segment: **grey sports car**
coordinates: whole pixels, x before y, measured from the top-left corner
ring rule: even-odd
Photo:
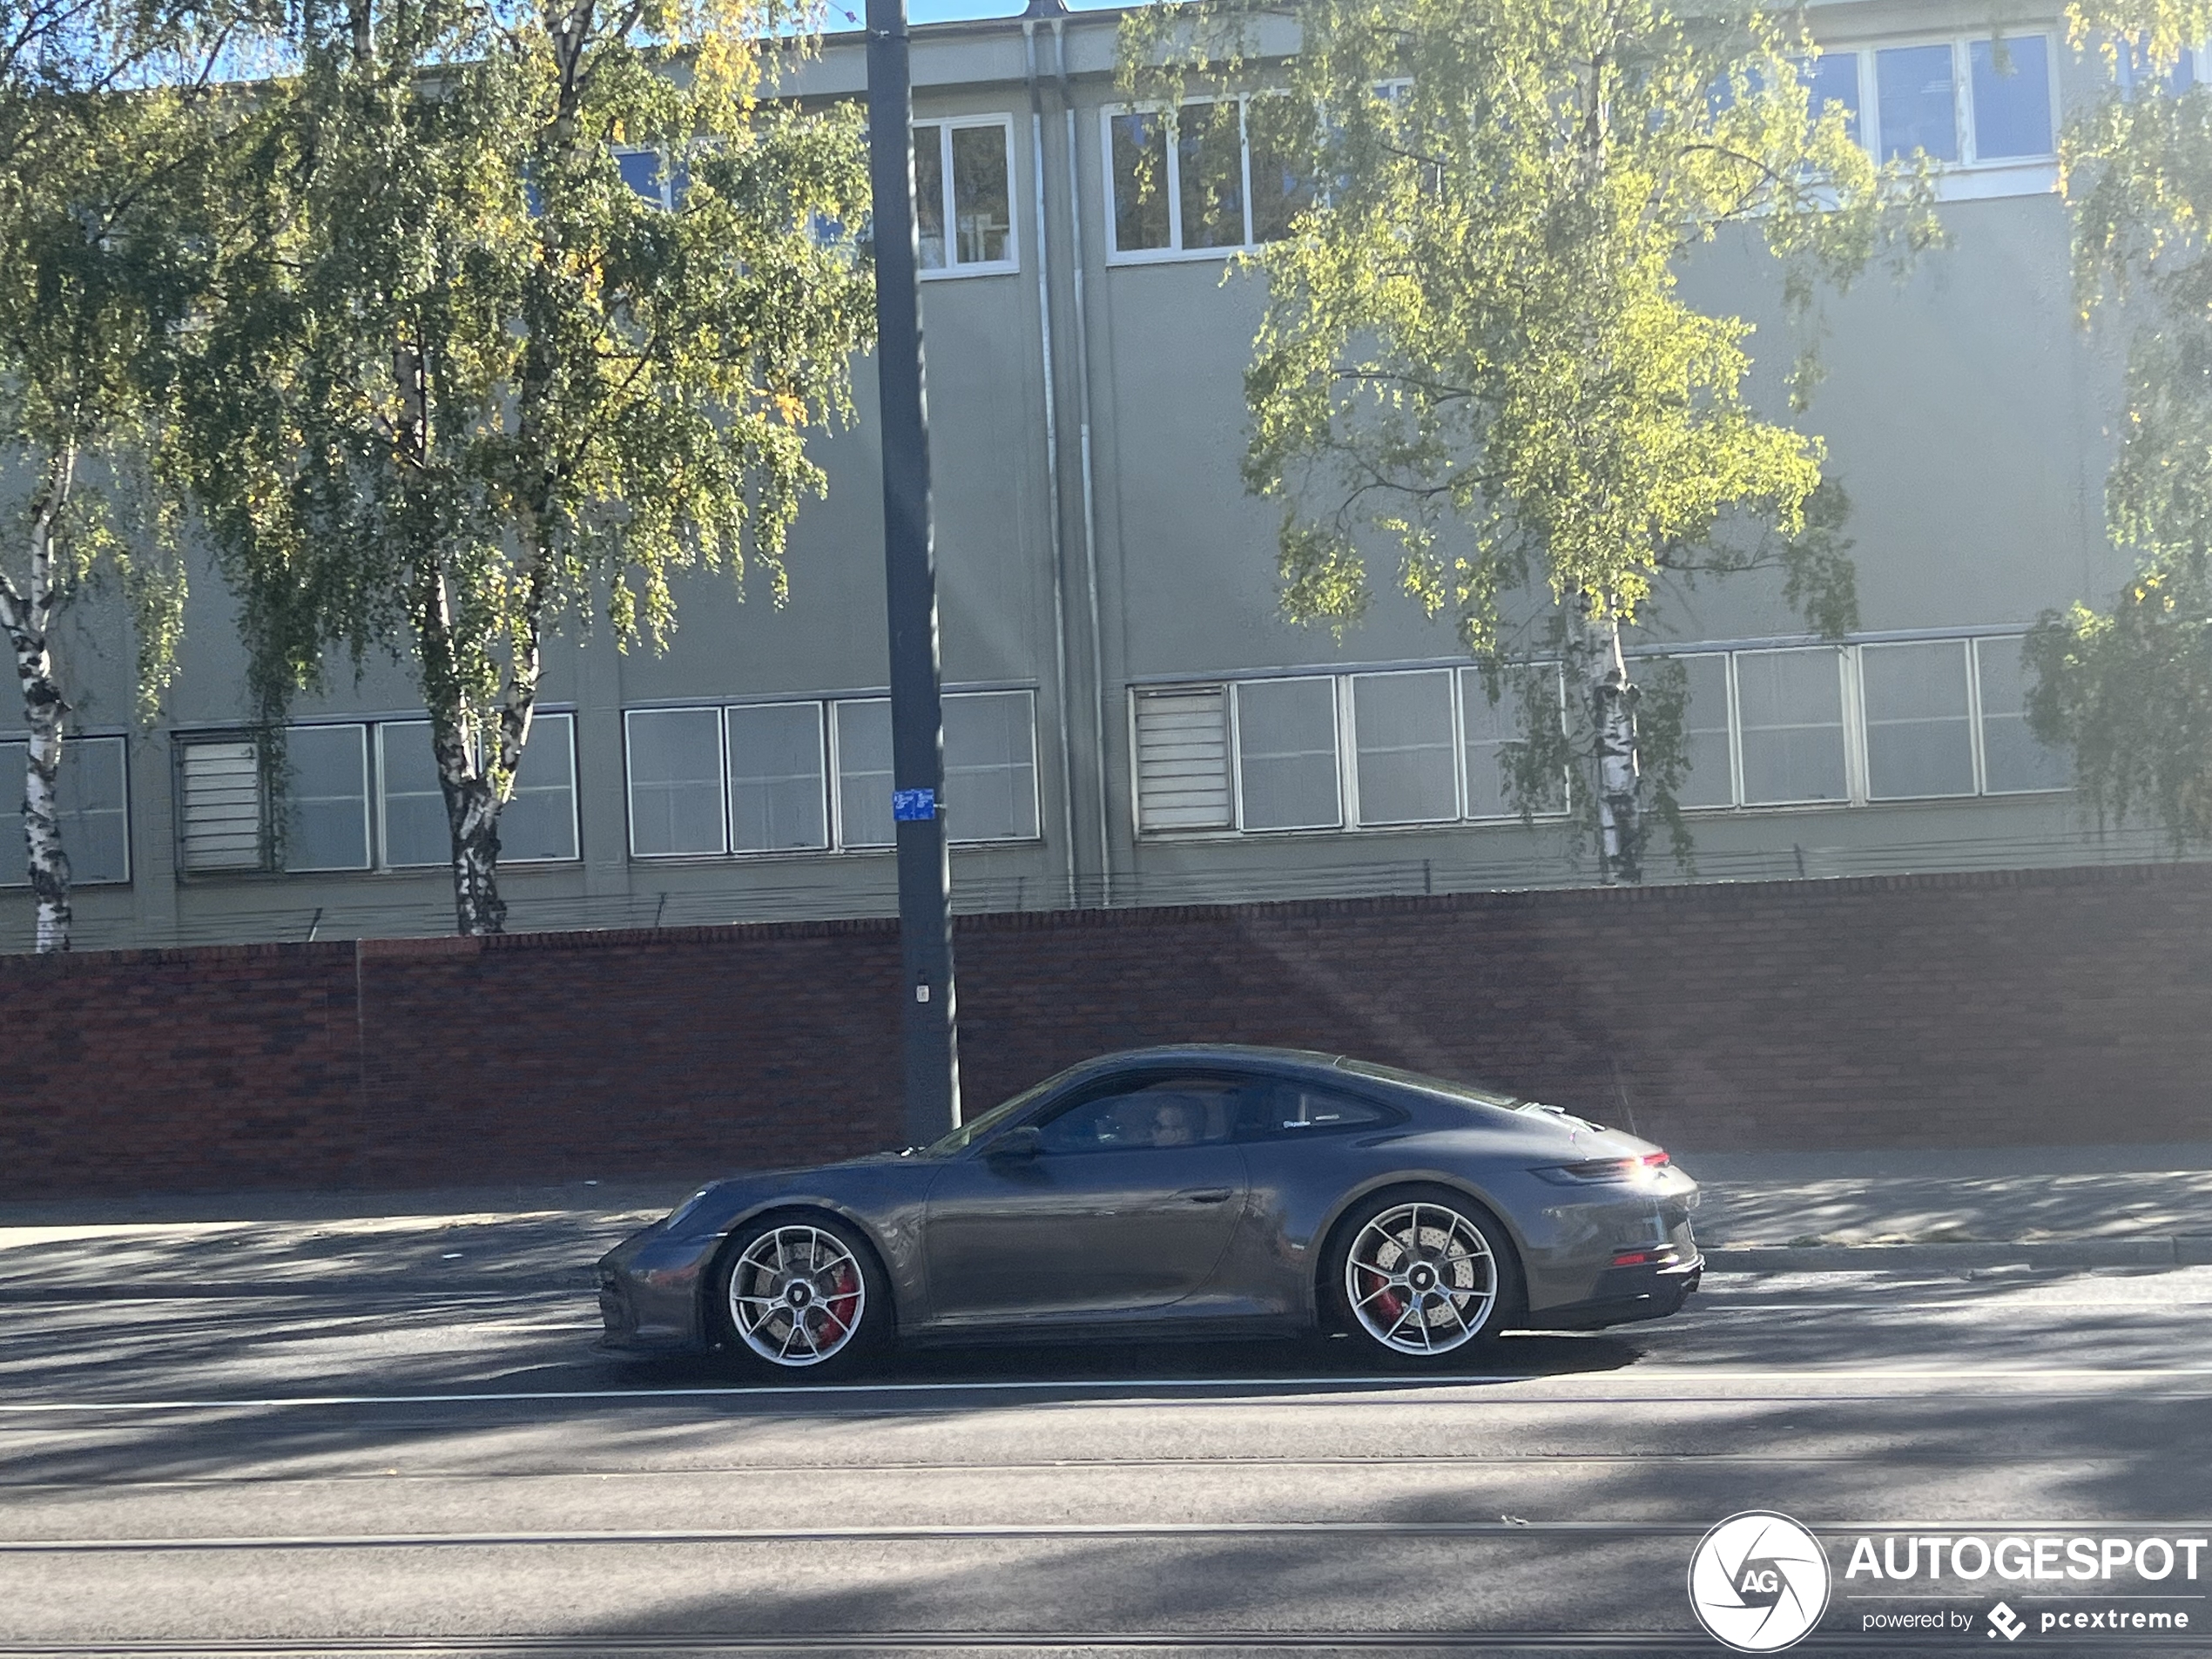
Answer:
[[[755,1373],[822,1375],[854,1369],[889,1344],[1095,1335],[1251,1335],[1342,1329],[1380,1360],[1447,1364],[1502,1329],[1590,1328],[1671,1315],[1698,1283],[1703,1263],[1689,1222],[1698,1189],[1656,1146],[1541,1104],[1349,1058],[1284,1049],[1193,1045],[1098,1057],[1044,1081],[926,1148],[713,1182],[599,1262],[604,1350],[633,1352],[717,1352]]]

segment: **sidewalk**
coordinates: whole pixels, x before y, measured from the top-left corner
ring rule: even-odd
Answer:
[[[673,1207],[693,1184],[671,1178],[388,1193],[265,1193],[0,1203],[0,1299],[98,1291],[105,1295],[203,1293],[250,1285],[276,1294],[310,1294],[333,1283],[454,1293],[535,1287],[550,1292],[588,1288],[590,1264],[615,1241]],[[1703,1188],[1696,1227],[1713,1271],[1966,1270],[2015,1265],[2070,1267],[2212,1264],[2212,1142],[2162,1145],[2010,1149],[1987,1151],[1682,1155],[1678,1161]]]
[[[1696,1227],[1715,1271],[1997,1265],[2084,1266],[2212,1263],[2212,1142],[2154,1145],[1801,1154],[1683,1154],[1678,1160],[1704,1190]]]

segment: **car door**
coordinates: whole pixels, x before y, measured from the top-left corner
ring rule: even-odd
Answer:
[[[1244,1159],[1236,1139],[1247,1082],[1216,1074],[1150,1072],[1095,1082],[1012,1127],[1036,1131],[1031,1156],[1004,1157],[1007,1131],[948,1163],[932,1184],[924,1217],[925,1251],[933,1322],[954,1325],[1056,1318],[1139,1315],[1190,1296],[1211,1277],[1241,1219],[1248,1185]]]

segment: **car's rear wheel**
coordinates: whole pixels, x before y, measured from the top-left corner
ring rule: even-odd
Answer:
[[[752,1373],[814,1379],[850,1372],[880,1352],[892,1325],[888,1287],[873,1250],[852,1228],[826,1216],[809,1213],[767,1217],[740,1230],[723,1253],[717,1286],[728,1352],[739,1367]]]
[[[1460,1356],[1492,1338],[1517,1306],[1521,1292],[1518,1262],[1502,1227],[1474,1202],[1447,1189],[1424,1187],[1379,1193],[1355,1208],[1338,1229],[1326,1272],[1340,1326],[1380,1359],[1418,1365]]]

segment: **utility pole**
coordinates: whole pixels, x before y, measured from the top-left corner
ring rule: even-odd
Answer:
[[[867,0],[867,98],[873,215],[894,772],[894,810],[900,924],[905,1120],[907,1139],[921,1145],[949,1131],[961,1119],[955,994],[949,910],[949,866],[943,814],[941,683],[916,228],[912,192],[909,48],[904,0]]]

